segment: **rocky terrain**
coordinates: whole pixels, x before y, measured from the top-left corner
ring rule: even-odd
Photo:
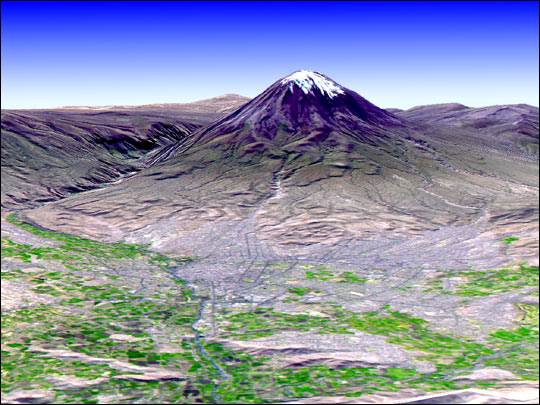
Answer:
[[[399,116],[407,119],[448,126],[456,127],[509,140],[512,144],[517,146],[525,153],[538,155],[539,109],[526,104],[508,105],[500,105],[477,108],[472,108],[456,103],[438,104],[414,107],[405,111],[401,110],[394,112]]]
[[[235,95],[225,95],[187,104],[165,104],[141,106],[77,107],[65,107],[53,110],[2,110],[2,207],[14,208],[33,207],[45,202],[63,198],[73,193],[96,188],[117,179],[122,175],[136,172],[145,166],[144,157],[150,152],[185,138],[194,130],[226,115],[249,99]]]
[[[526,117],[532,124],[516,125],[514,109],[483,128],[462,125],[466,118],[437,120],[462,111],[462,105],[426,106],[432,112],[383,110],[320,73],[300,71],[277,81],[252,101],[240,100],[228,110],[226,99],[210,103],[220,117],[204,124],[179,115],[169,117],[187,130],[183,136],[163,136],[149,130],[155,123],[127,138],[156,137],[156,147],[138,149],[136,173],[115,173],[104,187],[65,196],[37,207],[24,201],[3,205],[2,228],[3,328],[3,402],[193,403],[534,403],[538,401],[538,176],[537,144],[538,112]],[[507,129],[513,125],[533,140],[527,142]],[[37,148],[26,148],[19,155],[31,157]],[[73,167],[78,155],[64,167]]]
[[[146,153],[167,144],[184,138],[201,125],[169,118],[164,120],[157,116],[116,112],[96,113],[68,113],[56,111],[2,111],[2,206],[11,209],[16,208],[36,206],[42,203],[59,199],[80,191],[97,188],[126,174],[135,172],[142,168],[141,158]]]

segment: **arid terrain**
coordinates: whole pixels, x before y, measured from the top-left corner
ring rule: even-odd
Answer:
[[[279,80],[254,99],[228,95],[194,103],[2,111],[2,402],[15,403],[538,403],[538,178],[538,108],[522,104],[471,108],[456,103],[414,107],[408,110],[382,109],[319,72],[300,71]]]

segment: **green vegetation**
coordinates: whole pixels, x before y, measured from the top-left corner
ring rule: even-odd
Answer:
[[[257,403],[272,402],[301,397],[308,397],[339,395],[352,397],[375,393],[379,391],[396,391],[403,388],[419,388],[426,391],[465,388],[466,386],[461,383],[443,380],[440,374],[429,375],[420,373],[413,369],[395,368],[357,367],[333,369],[325,365],[318,366],[292,367],[281,369],[274,369],[269,358],[259,358],[226,349],[220,343],[205,344],[205,348],[220,365],[230,378],[222,384],[217,391],[224,403]]]
[[[306,279],[313,279],[321,281],[331,281],[341,283],[364,283],[368,280],[358,278],[356,275],[350,272],[343,272],[336,274],[326,270],[320,270],[316,272],[310,271],[305,271]]]
[[[257,308],[254,312],[237,313],[221,317],[223,324],[220,325],[220,331],[226,332],[226,335],[241,340],[245,340],[272,335],[281,331],[290,330],[308,331],[312,329],[316,328],[319,333],[352,333],[343,327],[337,327],[333,325],[333,320],[323,317],[319,317],[304,315],[296,315],[274,312],[272,308]]]
[[[50,380],[53,375],[75,376],[90,380],[106,376],[106,381],[94,386],[78,390],[56,389],[55,403],[96,403],[98,395],[111,395],[149,402],[153,402],[157,388],[162,402],[184,402],[187,396],[207,402],[212,400],[209,392],[185,393],[175,381],[150,381],[146,382],[114,379],[117,375],[126,374],[126,370],[116,365],[118,361],[145,367],[166,367],[182,374],[203,386],[213,381],[214,370],[206,359],[200,359],[194,340],[191,326],[198,316],[199,300],[195,299],[182,281],[169,278],[163,271],[168,265],[187,262],[187,258],[174,259],[149,251],[141,245],[109,244],[41,230],[18,221],[12,216],[9,221],[42,238],[60,242],[57,246],[41,248],[15,242],[2,237],[2,257],[25,263],[41,259],[38,264],[53,263],[49,268],[13,269],[2,272],[2,278],[27,286],[36,294],[45,294],[56,298],[55,306],[40,304],[2,314],[2,391],[8,392],[18,389],[54,387]],[[137,294],[127,276],[115,275],[115,268],[124,268],[138,262],[144,263],[147,276],[162,280],[158,291],[146,289]],[[173,351],[160,349],[159,342],[163,339],[153,335],[152,330],[161,330]],[[72,358],[55,358],[54,351],[59,349],[73,352]],[[86,356],[100,359],[97,364]]]
[[[7,221],[33,234],[49,240],[60,242],[59,246],[49,247],[34,247],[30,245],[15,243],[6,238],[2,237],[2,257],[14,257],[26,262],[32,262],[32,258],[44,260],[57,260],[73,269],[84,269],[95,264],[96,260],[117,259],[138,259],[147,258],[150,264],[165,268],[172,264],[182,264],[194,259],[188,258],[171,258],[156,252],[148,250],[148,245],[144,245],[117,243],[106,243],[59,233],[42,230],[18,220],[14,213],[7,217]]]
[[[323,270],[321,270],[317,272],[306,271],[306,279],[314,279],[322,281],[327,281],[332,279],[333,277],[333,273],[329,271]]]
[[[309,288],[304,288],[299,287],[295,288],[288,288],[288,291],[293,294],[300,296],[303,296],[310,293],[321,293],[320,291],[311,289]]]
[[[506,245],[510,245],[512,242],[517,241],[520,239],[516,237],[509,237],[507,238],[500,240],[506,244]]]
[[[385,336],[388,343],[396,344],[407,350],[424,353],[416,358],[435,363],[438,371],[431,376],[442,380],[447,375],[463,369],[471,369],[479,363],[488,364],[497,364],[504,369],[509,369],[520,377],[527,378],[538,374],[537,369],[531,367],[532,363],[526,358],[534,358],[534,352],[538,357],[538,349],[534,347],[532,339],[538,337],[537,318],[530,314],[525,317],[529,323],[536,318],[536,326],[523,323],[518,329],[494,331],[488,344],[481,344],[472,339],[449,334],[444,334],[431,330],[427,321],[400,312],[390,311],[388,307],[379,312],[368,312],[360,314],[341,309],[336,306],[328,306],[323,310],[327,317],[281,313],[276,312],[271,308],[258,308],[253,312],[229,314],[220,318],[219,329],[226,335],[240,340],[244,340],[267,336],[284,331],[309,331],[320,334],[338,333],[343,334],[351,333],[354,329],[372,334]],[[521,369],[513,366],[506,350],[501,352],[501,347],[511,351],[513,360],[519,362]],[[524,352],[519,348],[527,345],[528,349]],[[488,363],[483,360],[490,359]]]
[[[538,326],[539,320],[539,308],[538,306],[521,303],[516,303],[516,307],[524,313],[524,314],[520,320],[520,323],[524,325],[534,325]]]
[[[520,328],[508,330],[502,329],[491,334],[488,340],[489,345],[496,348],[501,355],[491,357],[486,359],[485,364],[502,368],[510,371],[524,379],[531,380],[538,380],[539,370],[539,353],[538,349],[539,329],[539,310],[537,306],[519,303],[515,305],[525,313],[518,322]]]
[[[479,271],[471,270],[447,273],[444,275],[444,279],[438,279],[431,282],[425,291],[439,291],[444,294],[453,294],[467,296],[479,296],[490,295],[507,292],[526,287],[538,286],[539,278],[539,268],[534,266],[527,266],[523,262],[518,269],[507,269],[483,271]],[[460,277],[459,281],[454,285],[454,290],[443,291],[442,282],[451,277]]]
[[[357,276],[350,272],[345,272],[340,274],[336,280],[337,282],[342,283],[364,283],[368,280],[358,278]]]
[[[2,314],[2,341],[5,345],[2,354],[2,390],[9,391],[19,388],[28,388],[28,384],[38,387],[51,386],[47,379],[52,375],[71,375],[88,379],[106,376],[108,380],[97,387],[85,389],[83,399],[94,402],[97,394],[126,394],[134,398],[150,400],[149,394],[159,385],[161,398],[166,402],[178,401],[182,396],[177,384],[170,382],[139,382],[115,380],[114,376],[127,373],[112,363],[98,365],[84,360],[86,355],[111,361],[116,360],[147,367],[165,367],[176,370],[195,380],[205,379],[214,370],[198,358],[193,339],[183,339],[191,334],[190,326],[197,317],[198,304],[184,294],[184,287],[177,284],[165,286],[165,291],[148,297],[133,295],[126,286],[104,282],[96,286],[88,277],[68,273],[43,271],[28,273],[21,271],[11,272],[1,277],[16,280],[25,279],[25,284],[33,285],[33,291],[39,294],[48,294],[57,297],[59,304],[54,306],[41,305]],[[166,331],[169,343],[176,347],[172,353],[158,349],[156,337],[147,332],[156,329]],[[57,390],[56,403],[68,403],[81,402],[77,391]],[[75,359],[55,359],[54,352],[57,348],[74,352]],[[116,334],[127,338],[111,338]]]
[[[21,267],[2,272],[2,278],[29,287],[34,293],[54,297],[54,305],[40,304],[2,314],[2,391],[7,392],[22,388],[52,388],[56,394],[55,403],[97,403],[99,395],[111,395],[117,402],[178,403],[269,403],[301,397],[337,395],[356,396],[405,388],[417,388],[425,391],[464,388],[467,382],[454,382],[449,379],[459,373],[465,374],[477,367],[494,366],[511,371],[520,379],[538,379],[538,306],[524,304],[515,304],[522,314],[514,328],[493,330],[482,343],[473,339],[436,331],[426,320],[395,311],[388,304],[377,311],[358,313],[343,309],[340,305],[301,303],[307,313],[297,314],[279,312],[267,307],[257,307],[248,312],[227,308],[218,310],[215,320],[218,339],[247,340],[289,331],[349,335],[358,331],[375,335],[412,353],[417,361],[429,361],[436,367],[433,373],[421,373],[411,368],[358,367],[333,369],[324,365],[276,367],[275,358],[253,356],[201,339],[200,344],[226,377],[220,375],[208,358],[200,353],[192,326],[199,316],[201,292],[189,289],[184,281],[171,278],[162,270],[192,259],[167,257],[151,251],[144,245],[111,244],[40,230],[11,216],[10,222],[44,239],[54,241],[56,246],[39,248],[2,238],[2,256]],[[477,272],[471,269],[444,275],[460,277],[452,294],[478,296],[508,291],[538,284],[538,268],[522,264],[519,268]],[[117,379],[118,375],[138,373],[124,370],[126,365],[171,370],[182,375],[183,381],[138,381]],[[306,279],[339,283],[365,283],[352,272],[331,273],[326,267],[306,272]],[[105,377],[101,384],[74,390],[56,388],[50,378],[55,375],[74,376],[90,380]],[[321,292],[308,287],[290,287],[285,301],[299,301]],[[125,268],[139,269],[134,283],[129,273],[116,271]],[[440,291],[440,278],[428,285],[429,291]],[[71,352],[71,357],[59,357],[54,352],[59,349]],[[159,279],[159,288],[151,288],[150,281]],[[23,265],[39,261],[44,268]],[[492,383],[478,382],[478,387]]]

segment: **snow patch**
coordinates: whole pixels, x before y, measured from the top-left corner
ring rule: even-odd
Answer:
[[[331,98],[335,97],[339,94],[344,94],[344,90],[336,83],[328,79],[319,73],[306,70],[301,70],[288,76],[281,80],[281,84],[288,85],[292,92],[294,85],[300,87],[305,94],[312,92],[312,90],[315,86],[323,95],[325,94]]]

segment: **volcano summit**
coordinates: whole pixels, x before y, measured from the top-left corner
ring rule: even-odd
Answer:
[[[301,70],[290,75],[281,80],[281,84],[288,84],[292,93],[294,91],[294,87],[299,87],[307,94],[315,90],[315,89],[324,94],[332,98],[339,94],[344,94],[342,87],[322,74],[317,72],[313,72],[305,70]]]

